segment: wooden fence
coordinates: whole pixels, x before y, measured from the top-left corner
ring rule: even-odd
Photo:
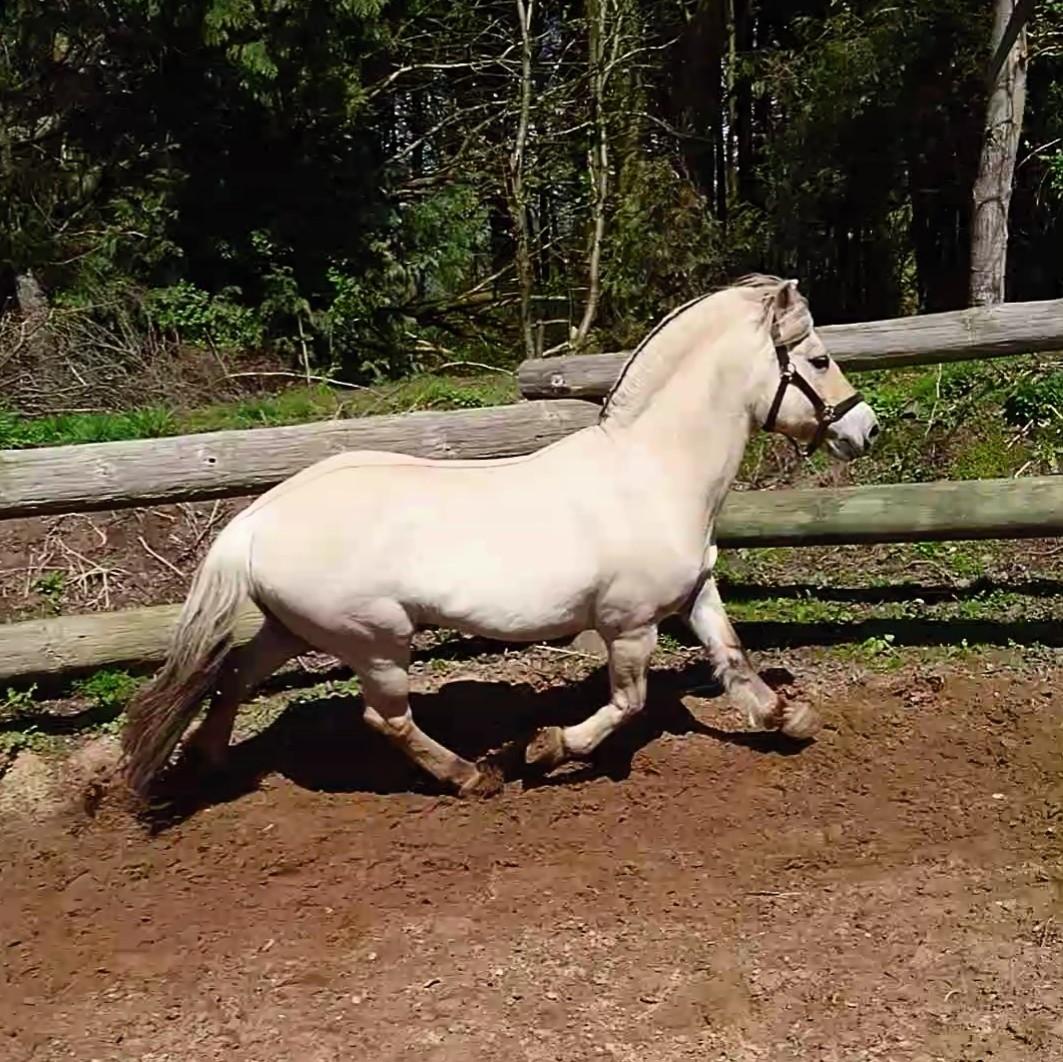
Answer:
[[[239,495],[261,491],[323,456],[351,449],[385,449],[431,457],[472,458],[526,454],[597,421],[598,406],[582,399],[602,397],[615,378],[625,355],[599,355],[525,362],[518,374],[523,395],[553,398],[491,409],[367,418],[285,428],[224,432],[155,440],[0,452],[0,518],[103,509]],[[841,489],[734,492],[729,496],[717,527],[723,546],[805,545],[953,539],[1042,537],[1063,534],[1063,476],[1027,479],[884,485]],[[1023,304],[820,329],[834,355],[849,368],[868,369],[1063,349],[1063,301]],[[163,657],[178,612],[177,605],[0,625],[0,682],[83,673],[107,665],[151,665]],[[260,618],[252,608],[241,619],[242,637],[251,634]]]
[[[149,440],[50,447],[17,451],[0,451],[0,518],[88,511],[245,495],[260,492],[321,458],[353,449],[389,450],[422,457],[466,459],[527,454],[596,421],[597,411],[591,404],[574,400],[543,402],[443,413],[426,412],[324,422],[287,427],[224,431]]]
[[[994,358],[1011,355],[1063,350],[1063,300],[1017,303],[867,323],[827,326],[816,330],[832,355],[847,371],[883,369],[892,367]],[[521,395],[529,399],[566,397],[600,400],[612,385],[628,354],[620,353],[526,360],[518,371]]]
[[[718,541],[724,546],[805,545],[960,539],[1042,537],[1063,533],[1063,477],[883,485],[853,488],[740,492],[730,494],[718,522]],[[108,666],[144,666],[162,660],[180,608],[176,604],[139,609],[29,621],[0,626],[0,683],[12,680],[36,681],[56,674],[73,675]],[[250,605],[240,619],[240,637],[251,637],[262,618]]]

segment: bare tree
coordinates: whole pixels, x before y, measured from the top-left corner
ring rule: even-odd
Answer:
[[[573,338],[573,345],[579,347],[584,343],[594,322],[600,297],[600,269],[602,246],[604,238],[610,173],[609,138],[605,95],[610,68],[615,61],[620,38],[621,11],[610,10],[619,6],[609,0],[589,0],[587,5],[588,59],[592,131],[592,144],[588,154],[588,174],[590,186],[591,226],[588,249],[588,289],[583,315]],[[611,53],[607,59],[607,51],[611,40]]]
[[[531,230],[525,182],[525,163],[530,122],[533,87],[533,44],[532,27],[536,0],[516,0],[521,42],[521,75],[518,121],[513,148],[508,160],[507,188],[514,228],[515,244],[515,261],[519,292],[520,322],[526,358],[535,358],[538,352],[532,320],[532,299],[534,280],[531,252]]]
[[[1021,133],[1025,102],[1027,49],[1025,24],[1033,7],[1032,0],[995,0],[989,92],[982,150],[977,177],[974,184],[969,287],[970,305],[990,305],[1004,301],[1008,230],[1008,217],[1018,143]]]

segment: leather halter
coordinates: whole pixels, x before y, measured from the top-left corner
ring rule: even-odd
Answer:
[[[827,404],[807,380],[798,373],[790,358],[790,347],[776,344],[774,348],[780,369],[780,381],[763,427],[768,432],[774,431],[778,414],[789,386],[793,385],[804,394],[812,406],[817,424],[816,432],[804,453],[806,457],[811,456],[822,444],[830,427],[865,399],[856,391],[836,406]]]

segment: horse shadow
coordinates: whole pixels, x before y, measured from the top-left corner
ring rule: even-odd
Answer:
[[[682,667],[651,671],[646,709],[602,743],[591,758],[546,775],[525,764],[525,747],[541,726],[577,724],[609,699],[608,677],[604,666],[584,679],[542,690],[527,683],[457,679],[443,685],[437,692],[411,695],[411,708],[420,728],[468,760],[486,759],[499,768],[506,782],[519,782],[525,790],[544,786],[577,785],[602,776],[621,782],[630,775],[635,754],[665,734],[696,735],[770,755],[794,755],[809,745],[774,732],[733,731],[699,721],[682,701],[685,695],[695,691],[699,697],[720,695],[708,663],[699,660]],[[255,790],[266,776],[278,775],[309,791],[385,794],[412,793],[436,795],[448,792],[363,722],[360,696],[334,695],[292,703],[266,728],[234,746],[224,772],[207,779],[194,763],[182,760],[163,778],[145,816],[155,832],[184,820],[207,806],[230,802]],[[771,685],[785,685],[792,678],[784,671],[766,671],[763,676]]]

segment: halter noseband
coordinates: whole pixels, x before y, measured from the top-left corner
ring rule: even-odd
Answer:
[[[780,381],[763,427],[765,431],[771,432],[775,429],[777,417],[788,387],[792,385],[802,392],[812,405],[817,424],[816,432],[804,453],[806,457],[812,455],[822,444],[829,428],[865,399],[856,391],[836,406],[826,404],[809,382],[797,372],[790,358],[790,347],[776,344],[774,349],[780,367]]]

